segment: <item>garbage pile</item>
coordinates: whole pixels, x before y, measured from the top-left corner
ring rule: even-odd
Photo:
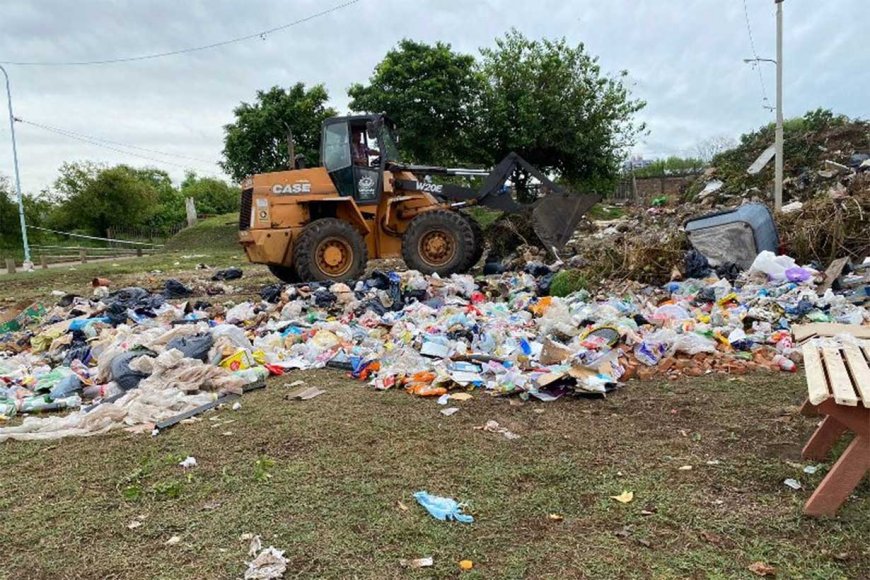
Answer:
[[[583,289],[562,298],[546,295],[545,285],[554,273],[543,264],[529,264],[524,271],[474,278],[469,275],[425,276],[417,272],[378,272],[355,284],[268,285],[261,290],[261,300],[221,304],[165,297],[183,294],[174,282],[158,295],[142,288],[127,288],[90,298],[66,296],[54,307],[35,305],[23,311],[0,337],[0,417],[7,419],[19,414],[76,409],[64,416],[28,417],[20,424],[0,429],[0,439],[48,439],[72,435],[91,435],[121,428],[148,432],[262,384],[266,376],[300,369],[339,368],[381,390],[400,389],[422,397],[441,397],[458,390],[551,401],[568,395],[603,396],[631,378],[698,376],[710,373],[741,374],[758,370],[793,371],[800,358],[790,329],[795,322],[835,322],[860,325],[870,320],[866,307],[828,289],[820,295],[816,292],[825,275],[794,263],[790,258],[765,252],[733,283],[708,270],[702,279],[692,278],[659,286],[635,284],[591,294]]]

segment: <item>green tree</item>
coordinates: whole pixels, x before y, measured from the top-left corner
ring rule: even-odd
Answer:
[[[54,191],[57,198],[62,201],[82,194],[87,187],[92,183],[101,172],[108,168],[108,165],[87,161],[78,161],[76,162],[64,162],[58,170],[59,175],[54,184]]]
[[[399,127],[401,136],[399,146],[404,159],[431,164],[443,164],[465,160],[469,151],[468,135],[477,113],[475,108],[482,86],[482,79],[476,70],[474,56],[455,53],[449,44],[438,42],[433,46],[404,39],[376,66],[368,85],[353,84],[348,91],[351,110],[387,114]]]
[[[20,228],[18,212],[15,195],[12,190],[9,180],[6,176],[0,174],[0,248],[6,249],[13,248],[20,235]]]
[[[657,177],[665,175],[681,175],[700,172],[707,164],[700,158],[685,158],[673,156],[663,159],[657,160],[645,167],[640,168],[630,171],[637,177]]]
[[[338,113],[327,105],[328,93],[322,84],[306,90],[304,83],[297,83],[288,90],[276,86],[266,91],[257,91],[255,104],[243,103],[234,109],[235,122],[223,126],[225,131],[222,167],[238,183],[250,174],[283,170],[290,166],[287,142],[288,132],[292,131],[296,152],[305,156],[310,165],[319,162],[319,144],[322,121]]]
[[[156,198],[156,207],[150,211],[150,216],[143,224],[162,231],[167,231],[171,227],[184,221],[186,216],[184,197],[173,185],[169,175],[166,171],[155,168],[134,168],[126,166],[121,166],[126,168],[135,179],[149,186],[154,191]]]
[[[62,170],[62,175],[56,186],[62,197],[61,205],[55,213],[54,222],[57,227],[66,231],[79,230],[86,231],[102,236],[107,234],[110,229],[130,228],[152,223],[160,211],[159,201],[161,197],[159,184],[163,183],[159,170],[140,170],[120,165],[115,167],[99,170],[95,175],[85,171],[81,182],[74,180],[70,182],[65,178],[77,175],[77,170]]]
[[[646,105],[643,101],[632,99],[625,82],[626,70],[613,77],[603,73],[596,57],[590,55],[582,44],[572,47],[564,40],[531,40],[514,29],[496,41],[496,48],[482,50],[481,72],[485,79],[485,87],[479,108],[476,144],[480,162],[497,160],[514,150],[532,164],[572,185],[601,191],[611,186],[617,177],[624,152],[646,127],[634,121],[634,115]],[[530,176],[519,170],[514,176],[514,182],[521,194],[525,191]]]
[[[180,191],[182,198],[193,197],[199,214],[222,214],[239,211],[240,203],[240,191],[238,187],[234,187],[219,179],[206,177],[199,177],[193,172],[188,172],[181,186]]]

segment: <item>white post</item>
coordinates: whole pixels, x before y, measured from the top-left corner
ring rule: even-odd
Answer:
[[[776,38],[776,119],[775,142],[776,153],[775,162],[775,188],[774,195],[775,211],[780,211],[782,206],[784,155],[783,148],[784,143],[783,130],[782,80],[783,55],[782,42],[783,18],[782,4],[784,0],[775,0],[776,6],[776,23],[777,27]]]
[[[190,227],[196,224],[198,218],[195,205],[195,201],[193,197],[187,197],[185,201],[186,201],[186,213],[187,223],[189,227]]]
[[[11,92],[9,77],[4,67],[0,64],[0,71],[4,73],[7,94],[9,122],[12,144],[14,169],[16,189],[18,201],[21,232],[24,252],[23,270],[30,271],[33,269],[27,235],[27,231],[21,187],[16,144]]]

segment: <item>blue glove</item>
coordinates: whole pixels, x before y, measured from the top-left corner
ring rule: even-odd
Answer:
[[[412,494],[418,503],[422,506],[434,517],[442,521],[449,521],[454,520],[463,523],[472,523],[474,517],[461,513],[462,508],[458,502],[452,498],[448,498],[431,495],[425,491],[419,491]]]

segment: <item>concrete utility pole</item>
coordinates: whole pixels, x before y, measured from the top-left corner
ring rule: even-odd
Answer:
[[[782,43],[783,19],[783,10],[782,5],[785,0],[774,0],[776,4],[776,23],[777,27],[776,36],[776,112],[775,147],[776,151],[775,160],[775,188],[774,193],[775,211],[780,211],[782,207],[783,177],[784,160],[783,155],[783,118],[782,85],[783,52]]]
[[[15,121],[13,113],[10,83],[8,74],[4,67],[0,64],[0,71],[2,71],[5,77],[8,106],[9,123],[12,143],[14,170],[16,190],[18,200],[20,223],[24,253],[24,257],[23,270],[28,271],[33,269],[27,235],[27,230],[24,210],[23,199],[20,183],[20,176],[18,162],[14,123]]]

